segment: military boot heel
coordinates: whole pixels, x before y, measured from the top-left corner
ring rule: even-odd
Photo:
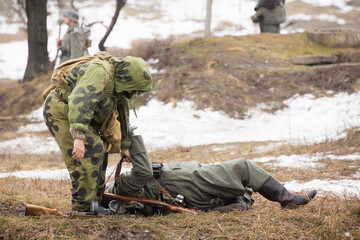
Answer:
[[[282,208],[290,209],[295,208],[302,205],[306,205],[308,203],[314,198],[318,191],[314,190],[310,191],[304,195],[300,194],[293,194],[288,191],[284,186],[271,176],[268,181],[263,184],[258,191],[262,196],[271,201],[279,202],[280,203]]]

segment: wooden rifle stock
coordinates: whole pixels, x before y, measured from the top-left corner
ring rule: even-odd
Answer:
[[[198,213],[194,210],[176,206],[157,200],[148,199],[133,197],[131,197],[119,195],[108,193],[104,193],[103,196],[108,198],[115,199],[120,201],[129,202],[134,201],[139,202],[144,204],[153,205],[158,205],[162,206],[171,211],[176,212],[182,212],[194,214],[196,214]]]
[[[58,216],[67,216],[60,211],[56,209],[53,209],[40,206],[28,204],[26,205],[25,216],[51,216],[49,215]]]

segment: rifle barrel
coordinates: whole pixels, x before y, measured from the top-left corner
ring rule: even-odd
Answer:
[[[182,212],[194,214],[196,214],[198,213],[194,210],[176,206],[160,201],[156,200],[142,198],[132,197],[127,196],[119,195],[108,193],[104,193],[103,196],[109,198],[118,200],[126,202],[136,201],[137,202],[144,203],[142,204],[159,205],[163,206],[166,208],[171,211],[178,212]]]

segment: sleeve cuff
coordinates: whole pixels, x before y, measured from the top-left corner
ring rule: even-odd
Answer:
[[[126,149],[130,148],[132,144],[131,145],[131,140],[129,139],[123,139],[121,142],[121,147],[122,149]]]
[[[85,140],[85,136],[84,132],[76,130],[74,130],[71,128],[70,127],[70,132],[74,140],[75,139],[80,139]]]

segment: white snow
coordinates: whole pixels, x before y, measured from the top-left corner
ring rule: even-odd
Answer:
[[[255,141],[283,141],[295,144],[305,144],[316,143],[331,139],[335,140],[343,137],[348,129],[360,126],[360,91],[352,94],[340,93],[330,97],[315,98],[311,95],[296,96],[284,102],[288,107],[273,114],[260,111],[267,106],[262,105],[249,111],[249,117],[243,120],[231,118],[221,112],[209,109],[201,110],[196,110],[193,102],[187,101],[178,102],[175,108],[172,103],[165,104],[154,99],[149,101],[147,105],[139,108],[137,112],[137,119],[131,111],[130,123],[138,127],[135,133],[143,135],[149,151],[157,149],[179,146],[191,146],[218,143]],[[29,118],[40,123],[35,123],[20,127],[18,132],[33,132],[46,130],[46,126],[42,121],[42,107],[29,115]],[[30,147],[26,146],[26,141],[16,144],[14,139],[0,143],[0,152],[24,154],[26,150],[32,151]],[[54,141],[48,140],[46,144],[53,150]],[[19,149],[19,144],[24,147]],[[43,151],[49,151],[45,147]]]
[[[15,138],[17,139],[12,139],[1,142],[0,147],[0,153],[3,154],[41,154],[54,152],[58,152],[60,151],[58,146],[55,141],[54,138],[50,137],[44,139],[40,137],[36,136],[24,136],[26,137]]]
[[[171,35],[189,34],[195,37],[203,36],[206,11],[206,0],[128,0],[121,12],[112,32],[105,43],[106,46],[114,46],[122,48],[130,48],[133,40],[141,39],[166,38]],[[254,13],[253,9],[256,4],[257,0],[244,0],[240,1],[228,0],[213,0],[211,26],[212,34],[216,36],[258,34],[259,30],[258,25],[253,23],[250,18]],[[89,23],[100,21],[104,24],[94,24],[91,31],[92,46],[88,53],[93,54],[98,51],[98,44],[106,31],[105,26],[109,26],[115,9],[116,1],[109,0],[104,2],[90,1],[74,2],[79,9],[80,20],[84,18],[84,22]],[[27,64],[27,41],[18,41],[4,44],[0,44],[0,78],[8,78],[17,80],[22,78]],[[53,60],[56,54],[56,41],[58,37],[59,27],[57,23],[60,14],[53,1],[48,1],[48,9],[49,15],[47,19],[48,35],[48,49],[50,60]],[[346,5],[347,0],[335,1],[319,0],[302,0],[314,6],[334,6],[344,13],[358,8]],[[5,23],[5,18],[0,15],[0,33],[15,34],[22,25]],[[317,18],[345,25],[347,21],[339,19],[332,15],[322,15]],[[293,16],[289,15],[289,19],[302,19],[311,20],[315,16],[301,15]],[[146,9],[148,13],[137,14],[135,9]],[[66,32],[66,26],[62,25],[61,30],[61,36]],[[282,29],[282,34],[295,31],[290,29]],[[288,0],[285,2],[292,2],[301,0]],[[298,33],[305,30],[297,29]],[[225,26],[221,23],[230,23]]]
[[[355,196],[360,197],[360,180],[346,180],[348,179],[340,180],[323,180],[315,179],[309,182],[299,183],[295,180],[288,182],[286,182],[284,186],[290,190],[296,192],[302,192],[306,190],[317,189],[319,194],[322,195],[331,193],[337,195],[338,197],[345,198],[351,196]]]
[[[279,156],[275,157],[275,156],[256,158],[255,158],[250,161],[257,162],[266,163],[273,166],[293,168],[314,168],[321,167],[324,165],[318,162],[318,161],[323,159],[338,160],[346,160],[359,161],[360,159],[360,155],[358,154],[349,155],[343,156],[328,155],[320,154],[316,154],[315,156],[303,155],[289,155],[291,156],[283,155]]]

